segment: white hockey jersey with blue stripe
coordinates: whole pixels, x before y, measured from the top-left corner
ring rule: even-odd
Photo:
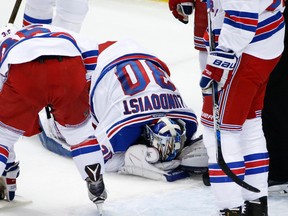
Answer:
[[[139,138],[145,125],[151,123],[160,117],[165,115],[173,119],[181,119],[186,123],[187,137],[189,140],[193,136],[197,128],[197,121],[196,116],[192,109],[188,108],[184,102],[178,90],[169,78],[169,70],[165,64],[150,52],[140,46],[132,40],[123,40],[117,42],[106,49],[99,55],[96,71],[92,73],[90,93],[90,103],[95,122],[97,126],[95,134],[100,144],[109,148],[114,152],[123,152]]]
[[[283,43],[284,37],[284,20],[282,13],[284,8],[281,0],[240,0],[242,1],[234,0],[213,0],[212,5],[212,27],[216,42],[216,48],[226,51],[232,50],[238,56],[244,52],[246,53],[262,59],[272,59],[279,56],[282,52],[284,47]]]

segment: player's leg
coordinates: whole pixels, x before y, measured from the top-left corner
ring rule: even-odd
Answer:
[[[4,198],[3,193],[9,202],[15,198],[16,184],[16,179],[18,176],[20,171],[19,166],[19,162],[16,162],[16,158],[13,146],[24,132],[29,130],[30,128],[34,128],[33,124],[34,120],[33,116],[37,116],[37,111],[34,111],[33,108],[26,103],[26,98],[22,96],[19,90],[23,85],[23,78],[18,76],[19,74],[24,75],[20,72],[24,72],[18,70],[23,64],[17,66],[13,65],[10,67],[8,79],[4,82],[3,87],[1,90],[0,99],[0,114],[1,112],[0,121],[0,167],[1,181],[2,185],[0,190],[2,193],[2,198]],[[25,85],[29,85],[26,79]]]
[[[242,145],[244,154],[246,171],[245,176],[245,181],[250,184],[253,185],[260,190],[260,193],[254,193],[243,189],[243,197],[246,201],[245,202],[245,215],[267,215],[268,211],[267,199],[268,191],[268,187],[267,183],[269,162],[269,158],[268,153],[266,147],[266,143],[262,129],[262,122],[261,118],[253,118],[255,119],[250,119],[245,122],[242,129],[241,140]]]
[[[88,11],[88,0],[60,0],[56,1],[56,13],[52,23],[53,25],[62,27],[76,32],[80,32],[81,27],[84,20]]]
[[[40,0],[42,1],[36,0],[27,0],[26,3],[24,11],[23,26],[25,26],[36,23],[47,24],[51,24],[53,16],[53,9],[55,2],[55,0]]]
[[[107,196],[102,176],[104,172],[104,161],[102,152],[99,144],[94,135],[94,130],[90,116],[89,95],[87,82],[85,77],[86,73],[81,57],[73,57],[75,58],[64,57],[62,61],[57,64],[57,69],[53,73],[54,77],[52,83],[57,82],[62,87],[58,90],[51,92],[54,98],[50,100],[51,111],[56,121],[56,125],[62,135],[71,147],[71,153],[74,161],[83,179],[86,180],[88,187],[90,199],[96,204],[105,200]]]

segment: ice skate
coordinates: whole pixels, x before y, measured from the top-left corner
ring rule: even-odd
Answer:
[[[266,196],[252,201],[245,201],[242,215],[245,216],[252,216],[250,215],[257,216],[268,216],[268,211],[267,198]]]
[[[237,208],[225,209],[219,211],[219,216],[242,216],[242,208],[240,207],[235,207]]]
[[[94,165],[89,165],[85,167],[85,170],[89,177],[87,177],[86,182],[87,182],[88,194],[90,200],[94,203],[95,203],[98,209],[100,216],[104,215],[103,214],[103,204],[104,202],[107,198],[107,194],[104,183],[103,179],[103,175],[101,174],[100,173],[101,168],[100,164],[92,164]]]

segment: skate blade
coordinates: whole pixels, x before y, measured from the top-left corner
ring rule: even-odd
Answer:
[[[99,216],[103,216],[103,203],[100,203],[96,204],[99,214]]]

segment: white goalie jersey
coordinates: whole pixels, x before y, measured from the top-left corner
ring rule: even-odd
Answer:
[[[192,140],[197,129],[197,118],[193,110],[186,106],[177,88],[172,82],[169,76],[170,74],[168,67],[159,59],[133,41],[129,40],[122,40],[111,45],[101,52],[103,45],[99,45],[99,55],[96,70],[92,73],[90,91],[90,105],[95,126],[95,135],[101,147],[104,158],[106,172],[119,172],[123,174],[129,174],[136,175],[156,180],[174,181],[188,176],[188,172],[201,173],[206,170],[208,163],[207,152],[201,139]],[[160,151],[155,147],[143,145],[147,138],[147,125],[153,124],[166,117],[173,119],[181,123],[185,139],[181,142],[180,146],[185,147],[178,153],[174,139],[174,144],[173,153],[165,152],[172,158],[168,160],[160,159]],[[65,140],[62,139],[55,126],[53,116],[47,118],[46,113],[41,112],[40,118],[42,123],[43,133],[40,134],[40,138],[44,146],[51,151],[64,156],[71,157],[71,152],[66,147]],[[188,171],[180,169],[180,165]],[[143,141],[143,133],[146,135]],[[176,137],[182,137],[181,133]],[[180,139],[176,142],[180,143]]]
[[[123,152],[139,138],[143,130],[144,125],[151,123],[155,120],[163,116],[176,119],[181,119],[186,123],[187,139],[189,141],[196,131],[197,127],[197,121],[196,116],[192,109],[188,108],[184,102],[178,90],[169,77],[169,70],[165,64],[151,53],[143,48],[135,42],[130,40],[125,40],[114,43],[98,55],[98,64],[96,70],[92,75],[90,93],[90,103],[95,124],[97,125],[95,134],[100,144],[109,148],[113,152]]]

